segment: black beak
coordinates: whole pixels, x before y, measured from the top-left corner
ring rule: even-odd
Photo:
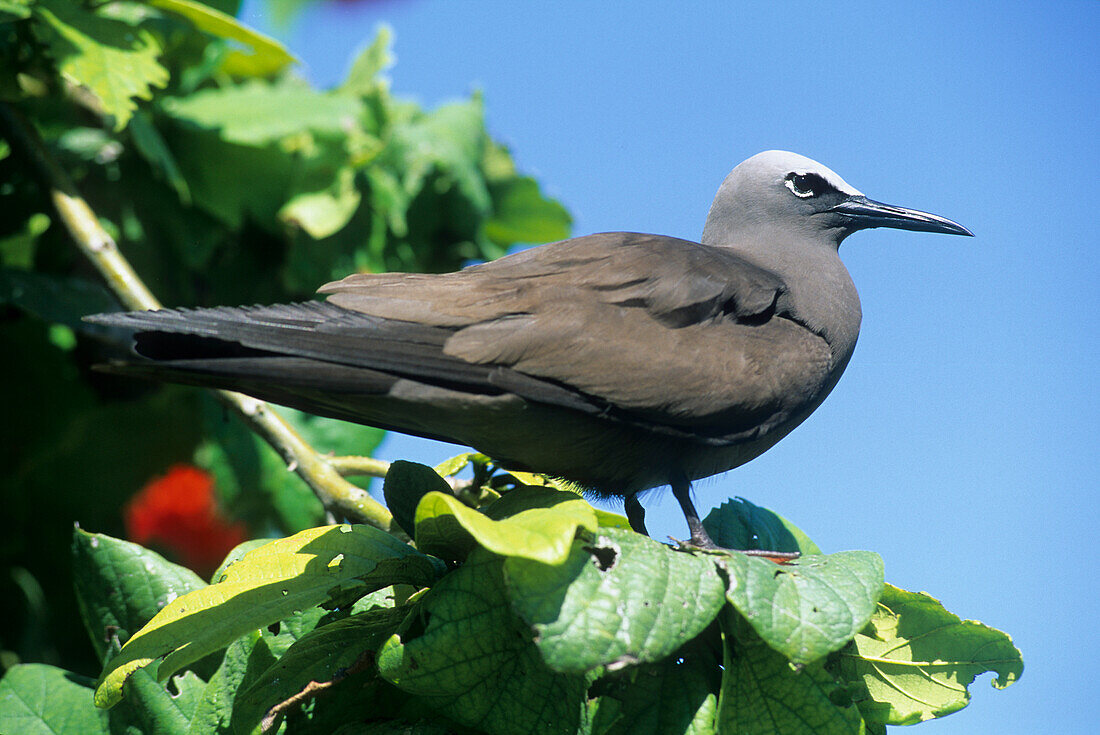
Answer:
[[[833,207],[829,211],[842,215],[850,219],[851,225],[854,229],[861,229],[881,227],[959,235],[973,236],[972,232],[958,223],[936,215],[920,211],[878,202],[861,195],[852,197]]]

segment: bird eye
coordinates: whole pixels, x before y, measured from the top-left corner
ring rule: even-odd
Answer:
[[[819,195],[825,192],[829,187],[828,183],[819,175],[810,173],[806,174],[799,174],[792,172],[786,176],[785,184],[795,195],[801,198],[808,198]]]

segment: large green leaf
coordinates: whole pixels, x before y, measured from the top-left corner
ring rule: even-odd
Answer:
[[[43,664],[20,664],[9,669],[0,680],[0,732],[15,735],[93,735],[107,732],[107,713],[96,709],[90,704],[94,685],[92,680],[55,667]]]
[[[156,553],[136,544],[101,534],[88,533],[78,528],[74,530],[72,547],[74,583],[79,606],[92,643],[101,660],[115,637],[124,641],[153,618],[166,604],[190,592],[206,587],[206,582],[191,570],[169,562]]]
[[[443,578],[424,598],[399,632],[383,645],[378,660],[380,674],[399,688],[413,694],[439,712],[460,723],[492,735],[539,735],[571,734],[577,731],[586,687],[584,677],[559,674],[546,666],[532,640],[531,630],[513,613],[504,591],[501,566],[503,560],[480,549],[474,552],[463,566]]]
[[[416,537],[418,548],[452,558],[461,558],[476,544],[503,556],[521,557],[549,564],[560,564],[568,557],[577,530],[581,528],[594,532],[598,525],[594,510],[584,499],[572,492],[542,488],[522,487],[512,491],[499,502],[507,502],[510,513],[499,521],[468,507],[452,495],[440,492],[430,492],[421,498],[415,514]]]
[[[340,686],[344,697],[356,695],[345,686],[349,677],[368,675],[373,676],[375,654],[384,641],[390,638],[409,612],[403,608],[376,608],[317,628],[300,639],[273,665],[238,695],[232,724],[238,732],[250,730],[263,720],[264,731],[269,731],[281,721],[289,708],[301,706],[311,698]]]
[[[725,626],[725,658],[718,708],[717,731],[734,735],[864,735],[865,729],[858,709],[847,699],[843,690],[819,662],[793,669],[788,659],[746,631],[740,631],[735,640],[728,627],[737,627],[736,621],[732,626]]]
[[[680,552],[631,531],[602,527],[594,540],[579,539],[572,544],[566,563],[554,566],[522,558],[508,558],[505,564],[506,587],[514,608],[537,632],[536,643],[547,665],[557,671],[581,673],[603,666],[616,668],[636,663],[659,661],[702,632],[711,623],[725,602],[724,586],[710,559]]]
[[[865,551],[848,551],[825,555],[810,555],[784,565],[734,552],[714,557],[726,573],[728,581],[727,598],[765,642],[796,664],[809,663],[843,647],[870,619],[883,587],[883,562],[876,553]]]
[[[169,79],[169,73],[157,60],[162,50],[150,31],[82,9],[78,4],[59,0],[39,0],[33,11],[43,22],[37,26],[58,66],[60,74],[71,83],[84,87],[98,99],[105,113],[114,117],[115,130],[123,130],[137,106],[132,98],[151,99],[151,87],[164,87]]]
[[[172,601],[124,646],[121,652],[105,665],[103,680],[96,691],[97,706],[111,706],[121,699],[123,682],[135,671],[158,661],[157,678],[163,680],[186,665],[225,646],[248,631],[274,623],[299,611],[333,600],[341,600],[395,583],[429,584],[437,572],[432,560],[386,533],[367,526],[340,525],[313,529],[262,546],[228,567],[222,580]]]
[[[926,594],[910,592],[887,585],[870,623],[840,655],[840,674],[853,684],[854,695],[866,720],[891,725],[907,725],[949,714],[966,706],[970,698],[968,687],[978,675],[991,670],[998,675],[990,682],[997,688],[1007,687],[1019,678],[1023,670],[1022,656],[1007,634],[972,620],[963,620],[944,609],[941,603]]]

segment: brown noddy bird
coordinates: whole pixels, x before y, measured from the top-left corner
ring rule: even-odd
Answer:
[[[797,154],[770,150],[747,159],[726,176],[711,206],[700,243],[659,235],[619,232],[595,234],[551,243],[447,274],[355,274],[320,288],[328,301],[269,306],[161,310],[95,315],[88,321],[132,329],[138,360],[114,368],[167,381],[228,389],[313,413],[476,448],[510,468],[530,470],[575,481],[598,496],[622,496],[633,528],[645,533],[640,492],[670,484],[698,546],[713,546],[690,499],[690,481],[732,469],[760,455],[803,421],[832,390],[852,355],[862,318],[858,294],[837,252],[841,242],[855,231],[876,226],[971,236],[965,227],[939,216],[869,200],[825,166]]]

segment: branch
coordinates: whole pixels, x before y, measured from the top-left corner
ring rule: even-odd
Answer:
[[[25,156],[40,178],[59,216],[77,246],[102,274],[111,290],[127,308],[135,310],[160,309],[161,305],[134,271],[65,172],[49,152],[31,123],[7,103],[0,103],[0,129],[11,145]],[[327,460],[304,440],[297,432],[266,403],[239,393],[217,390],[218,398],[241,415],[248,425],[280,454],[289,467],[304,480],[328,510],[354,521],[364,522],[397,535],[404,536],[386,507],[371,497],[367,492],[344,479],[338,470],[354,465],[355,473],[384,477],[389,465],[381,460],[342,457],[337,461]]]

